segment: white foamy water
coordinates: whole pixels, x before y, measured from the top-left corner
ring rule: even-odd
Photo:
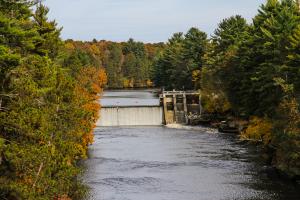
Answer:
[[[199,126],[193,126],[178,124],[168,124],[164,126],[171,129],[180,129],[184,130],[201,131],[201,132],[205,131],[205,133],[210,133],[215,134],[219,132],[215,129],[207,127]]]

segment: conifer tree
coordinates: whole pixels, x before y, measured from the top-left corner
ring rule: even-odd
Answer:
[[[292,0],[285,0],[281,1],[275,0],[270,0],[264,5],[262,5],[258,15],[254,18],[253,25],[238,51],[236,58],[233,62],[232,67],[232,77],[229,87],[231,88],[230,93],[231,101],[239,111],[247,115],[254,115],[262,116],[267,115],[272,116],[275,110],[278,105],[283,94],[281,88],[277,86],[273,79],[279,77],[285,80],[292,81],[291,77],[287,71],[290,68],[287,64],[289,40],[295,29],[299,23],[299,13],[297,4]]]
[[[193,78],[192,74],[196,71],[201,71],[203,64],[203,57],[205,53],[207,45],[207,35],[203,32],[195,28],[191,28],[184,36],[183,33],[175,33],[172,38],[170,38],[165,49],[161,54],[156,63],[155,70],[155,81],[156,85],[165,87],[167,89],[193,89],[194,87]]]

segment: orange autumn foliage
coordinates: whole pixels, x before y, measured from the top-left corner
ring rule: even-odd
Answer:
[[[98,69],[94,67],[86,67],[81,70],[77,79],[77,84],[75,88],[75,92],[80,102],[81,108],[88,114],[85,119],[80,122],[83,132],[82,137],[82,148],[84,148],[84,151],[87,151],[87,146],[93,142],[93,130],[96,126],[95,125],[99,117],[99,111],[101,107],[99,101],[101,95],[103,90],[103,86],[107,83],[107,77],[105,71],[102,69]]]
[[[60,195],[62,196],[58,196],[53,199],[55,200],[73,200],[66,195]]]

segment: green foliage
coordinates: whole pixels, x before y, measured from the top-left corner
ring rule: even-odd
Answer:
[[[279,104],[283,94],[282,90],[274,80],[274,77],[281,78],[289,83],[293,83],[298,79],[295,73],[295,67],[289,65],[289,56],[290,38],[294,33],[300,22],[298,6],[294,1],[283,0],[285,1],[269,1],[261,7],[258,15],[254,18],[253,23],[244,41],[242,42],[236,55],[232,62],[230,71],[233,78],[231,78],[228,85],[230,99],[236,110],[247,115],[272,116]]]
[[[223,20],[219,25],[214,34],[208,47],[208,50],[204,56],[205,64],[202,70],[202,78],[198,80],[203,94],[203,99],[205,112],[212,113],[226,114],[230,111],[231,107],[231,102],[229,102],[229,98],[228,93],[231,89],[228,85],[228,79],[237,77],[232,77],[231,70],[232,60],[235,56],[237,51],[240,44],[245,38],[245,36],[249,27],[247,24],[245,19],[240,16],[233,16]]]
[[[120,74],[121,74],[122,56],[122,49],[120,45],[116,44],[110,44],[108,48],[109,49],[109,53],[107,56],[106,62],[103,63],[106,68],[107,73],[109,78],[108,81],[108,85],[113,88],[123,87],[122,86],[122,78]]]
[[[39,4],[36,9],[34,16],[33,14],[35,24],[37,31],[41,37],[39,41],[38,41],[36,45],[36,52],[43,56],[48,56],[53,59],[54,58],[58,55],[58,52],[60,47],[62,43],[59,37],[60,37],[60,33],[61,29],[57,29],[57,25],[55,21],[48,21],[47,15],[49,11],[49,9],[43,5]]]
[[[300,145],[299,116],[299,96],[300,92],[299,88],[299,59],[300,17],[299,6],[297,2],[292,0],[268,0],[260,9],[252,24],[248,26],[245,20],[238,16],[233,17],[226,19],[221,22],[212,39],[209,52],[205,56],[206,60],[206,64],[201,84],[206,102],[214,102],[214,98],[208,98],[214,94],[220,96],[229,101],[231,108],[237,116],[243,117],[250,120],[248,128],[242,134],[242,138],[263,142],[264,145],[273,147],[275,154],[273,158],[273,163],[276,167],[292,176],[296,176],[300,174],[300,160],[299,151]]]
[[[101,91],[100,87],[105,83],[105,76],[103,70],[84,65],[81,57],[72,61],[72,55],[67,52],[61,52],[63,42],[59,39],[60,29],[56,28],[55,22],[48,22],[47,17],[48,9],[40,4],[37,5],[36,12],[32,14],[32,8],[34,4],[28,1],[0,1],[0,68],[0,199],[53,199],[62,197],[76,199],[80,199],[84,196],[86,189],[77,178],[82,170],[77,163],[87,156],[87,145],[91,143],[92,139],[91,131],[98,116],[99,105],[97,103],[98,95]],[[63,66],[61,65],[60,60],[69,60]],[[61,59],[58,54],[66,58]]]
[[[174,34],[172,38],[168,42],[166,47],[157,60],[155,66],[155,72],[154,81],[156,86],[164,87],[167,89],[193,89],[196,83],[193,80],[193,72],[200,71],[203,65],[203,57],[206,51],[207,43],[207,35],[203,32],[195,28],[191,28],[185,35],[178,33]]]
[[[216,29],[212,38],[212,42],[214,45],[214,54],[215,56],[219,54],[223,55],[228,51],[233,48],[239,45],[244,39],[247,29],[248,31],[248,26],[246,20],[240,16],[236,15],[223,20],[222,21],[219,25],[217,29]]]

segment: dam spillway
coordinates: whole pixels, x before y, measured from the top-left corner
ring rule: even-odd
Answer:
[[[102,106],[100,114],[100,118],[97,123],[97,126],[107,127],[112,126],[157,126],[163,124],[163,110],[160,105],[159,98],[154,95],[152,91],[129,91],[123,90],[121,91],[105,91],[103,97],[100,102]]]
[[[162,112],[162,108],[158,106],[138,106],[134,107],[130,106],[132,107],[103,107],[101,110],[101,119],[98,121],[97,126],[145,126],[162,125],[162,116],[163,116]]]

